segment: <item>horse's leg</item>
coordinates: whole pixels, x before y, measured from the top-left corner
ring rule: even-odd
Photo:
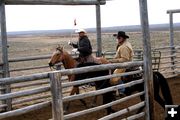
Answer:
[[[74,93],[78,93],[79,89],[78,91],[79,88],[77,86],[73,86],[72,90],[71,91],[70,96],[76,94]],[[69,111],[68,110],[70,106],[70,100],[65,107],[65,111]]]
[[[70,95],[79,94],[79,86],[73,86],[73,88]],[[80,99],[81,103],[87,108],[87,106],[86,102],[82,99]],[[70,105],[70,102],[69,103]],[[69,107],[69,106],[68,105],[68,107]]]
[[[79,87],[77,86],[73,86],[73,87],[71,91],[70,96],[75,94],[79,94]],[[70,106],[70,100],[65,107],[66,112],[69,108]]]
[[[113,92],[109,92],[107,93],[106,93],[102,95],[103,97],[103,104],[106,104],[113,101],[114,99]],[[107,110],[107,114],[110,114],[115,112],[116,111],[111,108],[113,107],[109,107],[105,109]]]
[[[72,90],[71,91],[70,95],[79,94],[79,87],[77,86],[73,86]]]
[[[89,106],[91,107],[95,107],[97,102],[97,96],[95,96],[91,105]]]
[[[99,97],[95,96],[91,105],[89,106],[91,107],[95,107],[97,102],[97,98]],[[95,88],[97,91],[97,86],[95,84]]]

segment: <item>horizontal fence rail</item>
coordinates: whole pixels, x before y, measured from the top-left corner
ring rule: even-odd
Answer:
[[[179,75],[180,71],[180,62],[179,64],[180,58],[180,46],[163,46],[165,47],[153,48],[152,51],[159,51],[161,54],[159,64],[160,62],[159,66],[158,71],[162,73],[166,78],[169,78],[174,77]],[[142,60],[143,54],[142,50],[134,50],[135,54],[134,59],[134,61]],[[103,55],[105,58],[112,59],[114,57],[115,53],[114,51],[111,52],[109,51],[105,52],[104,51]],[[154,58],[152,53],[152,64],[158,61],[154,61],[154,59],[156,59],[155,55]]]
[[[103,105],[96,107],[88,109],[82,111],[69,114],[64,116],[64,119],[68,119],[82,115],[86,114],[100,110],[104,109],[111,106],[121,103],[136,97],[144,94],[144,92],[139,92],[141,93],[137,93],[123,98],[112,102],[105,105]]]
[[[145,104],[146,103],[142,102],[140,103],[139,103],[124,109],[119,111],[115,113],[113,113],[100,119],[97,120],[109,120],[116,117],[121,116],[123,114],[136,110],[144,106]]]
[[[48,72],[35,74],[16,77],[4,78],[0,79],[0,84],[5,85],[9,85],[17,83],[28,82],[36,81],[45,79],[45,83],[49,82],[50,74],[60,74],[61,76],[73,74],[79,74],[92,71],[109,70],[109,69],[124,68],[139,66],[140,66],[144,65],[142,61],[138,61],[136,62],[118,63],[110,64],[106,64],[102,65],[85,67],[81,68],[68,69],[64,69],[57,71]],[[118,85],[103,89],[95,91],[92,91],[84,93],[78,95],[68,96],[63,96],[62,102],[63,101],[65,102],[83,98],[90,96],[101,95],[99,94],[105,93],[109,91],[114,91],[122,87],[126,87],[131,86],[138,84],[142,84],[143,83],[143,79],[138,80],[130,82],[130,83]],[[0,95],[0,100],[12,99],[17,98],[24,96],[30,96],[34,94],[44,93],[45,92],[50,91],[50,86],[38,86],[34,88],[26,90],[16,91],[13,92]],[[45,101],[42,100],[42,102],[20,108],[10,111],[2,113],[0,113],[0,119],[2,118],[19,115],[22,114],[35,110],[42,108],[44,106],[49,106],[51,102],[51,99]],[[142,70],[139,70],[135,71],[119,74],[102,76],[102,77],[91,78],[85,79],[81,81],[67,82],[67,83],[60,80],[62,82],[62,89],[76,85],[79,85],[95,81],[98,81],[115,77],[125,76],[140,73],[142,73]],[[139,96],[144,94],[144,90],[142,92],[134,94],[134,95],[126,97],[121,100],[110,103],[100,106],[96,108],[92,108],[90,111],[95,111],[109,107],[109,106],[117,104],[123,101],[134,97]],[[46,95],[27,98],[16,100],[11,103],[14,105],[19,104],[24,102],[28,102],[32,100],[38,100],[44,98],[50,97],[51,95],[50,94],[46,94]],[[71,117],[75,117],[72,112],[72,114],[64,115],[64,119]],[[89,111],[87,109],[81,113],[80,112],[77,114],[88,114],[85,111]],[[1,104],[0,107],[2,108],[8,106],[5,104]],[[18,85],[13,86],[18,88]],[[26,84],[25,87],[27,87]]]
[[[5,0],[5,4],[10,5],[94,5],[99,4],[103,5],[107,2],[104,0],[15,0],[17,1],[11,0]]]
[[[10,58],[8,62],[11,64],[13,64],[13,65],[18,63],[25,62],[31,62],[33,61],[38,63],[38,60],[49,60],[51,57],[51,55],[42,55],[38,56],[34,56],[26,57],[14,58]],[[27,64],[26,66],[19,64],[20,65],[17,67],[12,67],[11,69],[11,66],[9,71],[10,73],[15,72],[23,71],[32,70],[39,69],[44,70],[44,68],[49,68],[48,63],[48,61],[44,62],[47,64],[43,65],[40,65],[42,64],[38,65],[29,67]],[[71,55],[73,58],[77,58],[79,54],[80,53],[71,53]],[[93,54],[97,54],[97,51],[95,50],[93,50]],[[62,63],[57,63],[59,64],[55,64],[57,65],[55,66],[62,65]],[[0,74],[3,74],[3,70],[2,72],[0,68]],[[2,64],[4,63],[0,63],[0,66],[4,65]],[[45,71],[47,71],[47,72],[51,69],[49,69]],[[19,68],[19,66],[22,66],[22,67]]]
[[[95,78],[82,80],[83,81],[68,82],[67,79],[66,75],[82,73],[90,71],[106,70],[107,69],[124,68],[134,66],[142,66],[143,62],[141,62],[142,58],[142,50],[135,50],[135,56],[134,58],[135,62],[123,64],[114,64],[108,65],[110,64],[100,66],[93,68],[89,67],[85,67],[85,71],[80,68],[68,70],[63,69],[60,71],[49,72],[33,74],[34,75],[28,75],[16,77],[0,79],[0,83],[1,85],[11,85],[11,89],[14,91],[8,95],[2,94],[4,95],[0,96],[1,101],[8,99],[13,99],[12,104],[13,106],[17,106],[18,104],[22,104],[26,102],[33,101],[31,100],[36,101],[46,102],[49,100],[51,101],[50,89],[49,82],[50,84],[49,78],[49,74],[52,73],[59,73],[63,76],[62,80],[63,94],[67,94],[70,92],[69,88],[75,85],[79,85],[95,81],[103,80],[105,78],[107,79],[115,77],[119,77],[138,73],[143,71],[135,71],[127,73],[114,75],[108,75],[103,77],[99,77]],[[180,46],[171,47],[167,46],[167,47],[158,48],[154,49],[153,50],[161,52],[161,56],[159,70],[166,78],[178,76],[180,72]],[[16,63],[26,61],[32,61],[36,60],[49,59],[51,55],[45,55],[43,56],[37,56],[25,58],[15,58],[10,60],[9,62],[12,63]],[[28,70],[39,69],[49,67],[46,65],[42,66],[32,67],[22,68],[10,69],[10,72],[15,72],[19,71]],[[82,98],[87,95],[80,95],[80,97],[75,98],[71,98],[71,96],[63,95],[63,101],[70,101],[76,99]],[[112,59],[115,53],[116,52],[104,52],[103,55],[108,59]],[[48,92],[43,95],[38,96],[32,96],[31,98],[25,97],[27,98],[21,98],[21,97],[29,95],[38,94],[43,92]],[[27,90],[22,90],[18,94],[17,88],[22,88],[22,89],[30,87],[30,86],[34,86],[35,88]],[[8,106],[4,103],[0,103],[0,109],[7,107]],[[108,88],[108,90],[114,90],[118,88],[116,87],[114,88]],[[5,90],[4,86],[0,87],[1,91]],[[122,85],[118,87],[125,87],[125,85]],[[46,97],[46,101],[42,100]],[[141,112],[140,116],[144,114],[142,113]],[[0,72],[3,73],[2,69]],[[1,66],[3,64],[1,63],[0,63]],[[24,82],[24,85],[21,83]],[[77,56],[77,54],[73,56]],[[36,104],[36,102],[33,103]],[[98,95],[96,92],[95,93]]]
[[[180,61],[180,46],[172,46],[174,47],[168,46],[164,46],[166,47],[161,47],[152,49],[152,50],[159,51],[161,52],[161,56],[160,65],[159,71],[163,73],[163,75],[167,78],[172,77],[178,75],[180,70],[179,68],[180,64],[177,62]],[[28,62],[39,60],[46,60],[50,59],[51,55],[45,55],[41,56],[34,56],[30,57],[12,58],[8,62],[12,64],[22,62]],[[46,63],[46,65],[34,66],[29,67],[15,68],[10,68],[9,72],[14,72],[30,70],[40,69],[44,69],[47,68],[47,70],[45,71],[49,71],[51,69],[48,69],[49,66]],[[134,50],[135,52],[134,60],[136,61],[141,60],[143,55],[142,50]],[[115,53],[113,50],[113,52],[109,51],[110,52],[106,51],[108,52],[103,52],[103,56],[107,58],[108,59],[112,59],[114,57]],[[163,63],[169,66],[169,68],[167,69],[162,67],[164,67]],[[74,57],[77,57],[78,54],[70,54]],[[0,70],[0,74],[3,74],[3,70]],[[98,51],[94,50],[93,51],[94,54]],[[2,64],[3,63],[0,63],[0,67]],[[168,71],[172,71],[173,72],[168,72]],[[175,66],[170,66],[173,65]],[[58,65],[60,65],[59,63]],[[175,72],[174,70],[175,68]]]

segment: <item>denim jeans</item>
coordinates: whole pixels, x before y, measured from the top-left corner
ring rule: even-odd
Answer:
[[[121,87],[123,88],[118,89],[119,94],[120,93],[124,93],[125,91],[125,87]],[[120,79],[119,84],[123,84],[124,83],[122,79],[121,81]]]

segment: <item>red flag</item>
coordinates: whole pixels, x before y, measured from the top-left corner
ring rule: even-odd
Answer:
[[[76,26],[77,25],[76,20],[75,18],[74,20],[74,26]]]

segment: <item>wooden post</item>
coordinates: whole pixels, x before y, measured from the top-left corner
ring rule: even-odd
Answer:
[[[52,112],[53,120],[63,120],[63,103],[62,96],[63,98],[62,93],[61,78],[61,77],[60,73],[56,72],[55,73],[51,73],[49,74],[50,80],[51,91],[52,97]]]
[[[98,57],[102,56],[102,47],[101,34],[101,16],[100,11],[101,13],[100,8],[100,3],[96,5],[96,24],[97,38],[97,55]]]
[[[7,39],[6,26],[5,11],[5,2],[6,1],[2,0],[0,2],[0,20],[1,34],[0,39],[2,47],[2,59],[3,63],[2,67],[3,71],[3,75],[1,76],[5,77],[9,77],[10,76],[9,71],[8,55],[7,43]],[[3,87],[7,88],[5,90],[5,91],[2,92],[2,94],[5,93],[9,93],[11,92],[10,85],[5,85],[7,86],[0,86]],[[7,110],[11,110],[11,99],[9,99],[4,102],[5,103],[9,106],[5,109]]]
[[[171,12],[169,12],[169,22],[170,36],[170,45],[171,49],[170,47],[171,51],[171,55],[174,55],[175,51],[173,50],[175,50],[174,43],[174,33],[173,20],[173,13]],[[175,61],[173,56],[172,58],[171,56],[171,62],[172,66],[174,66],[175,62],[173,61]],[[172,70],[174,70],[174,68],[175,67],[171,67]],[[173,74],[175,74],[174,71]]]
[[[139,0],[140,10],[141,25],[142,29],[143,37],[143,52],[144,68],[144,73],[145,87],[145,91],[146,107],[146,120],[154,120],[154,100],[153,83],[152,66],[151,50],[150,37],[149,29],[148,16],[147,4],[147,0]]]
[[[173,13],[171,11],[169,14],[169,21],[170,35],[170,46],[174,46],[174,33],[173,20]]]
[[[1,38],[2,50],[2,56],[3,66],[3,70],[4,74],[3,77],[7,77],[11,76],[9,75],[9,71],[8,56],[7,41],[6,25],[5,12],[5,3],[3,1],[5,0],[1,0],[0,5],[0,18],[1,32],[1,36],[0,40]]]

